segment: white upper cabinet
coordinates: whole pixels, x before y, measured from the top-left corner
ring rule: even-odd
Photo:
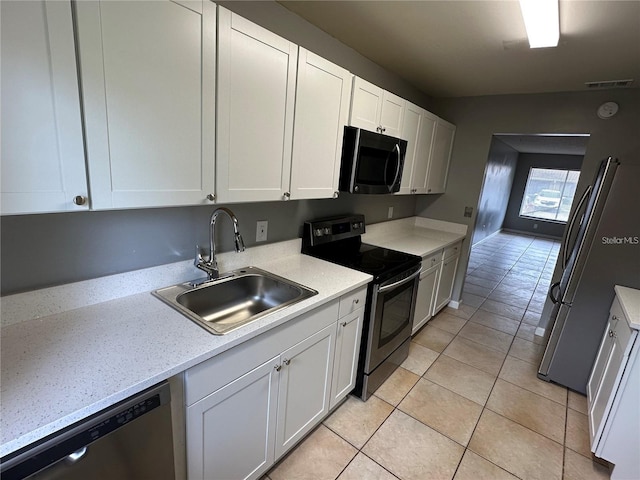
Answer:
[[[427,182],[427,192],[432,194],[445,192],[447,176],[456,126],[439,118],[435,126],[435,130],[431,152],[431,158],[429,166]]]
[[[417,160],[414,164],[414,168],[412,178],[412,184],[413,193],[420,194],[428,193],[428,186],[431,164],[433,161],[433,146],[436,124],[438,117],[423,109],[421,117],[420,134],[419,132],[417,151]]]
[[[401,138],[406,102],[404,99],[387,91],[383,91],[383,100],[381,112],[380,123],[382,127],[382,133],[389,136]]]
[[[417,162],[418,141],[421,128],[421,120],[423,109],[407,101],[404,119],[403,128],[401,136],[408,142],[405,157],[403,171],[400,188],[398,194],[407,194],[414,193],[412,180],[416,160]]]
[[[398,194],[427,193],[427,177],[429,165],[434,131],[437,117],[429,112],[407,101],[401,138],[406,139],[408,143],[405,158],[401,188]]]
[[[291,164],[297,54],[297,45],[221,7],[218,11],[218,59],[217,182],[217,193],[219,202],[268,201],[290,198],[289,186]]]
[[[358,77],[354,77],[353,84],[353,91],[350,116],[350,125],[391,136],[401,138],[406,102],[405,100],[370,83]]]
[[[291,199],[328,198],[337,195],[344,127],[347,123],[351,93],[351,74],[346,70],[300,47],[299,51],[293,141],[293,153],[291,169]]]
[[[1,111],[1,186],[0,201],[2,214],[19,214],[84,210],[88,209],[86,176],[71,8],[69,1],[48,2],[40,1],[1,1],[1,78],[2,88]]]
[[[177,3],[169,1],[137,2],[77,2],[77,33],[84,107],[89,176],[92,195],[92,208],[99,209],[199,204],[211,203],[214,185],[215,123],[215,5],[207,1],[198,1]]]

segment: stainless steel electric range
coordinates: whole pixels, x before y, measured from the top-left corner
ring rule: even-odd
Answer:
[[[304,222],[303,228],[302,253],[370,274],[374,277],[368,288],[356,387],[353,393],[365,400],[379,387],[408,356],[413,319],[421,265],[421,257],[385,248],[362,243],[361,234],[365,233],[365,220],[363,215],[356,214]]]

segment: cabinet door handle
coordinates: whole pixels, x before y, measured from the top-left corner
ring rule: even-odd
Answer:
[[[339,197],[339,191],[334,191],[333,196],[334,200],[335,199]]]
[[[618,321],[618,317],[615,315],[613,315],[612,318],[613,321]]]
[[[73,202],[75,205],[82,206],[86,204],[87,198],[84,196],[80,195],[73,197]]]
[[[346,321],[344,322],[342,322],[341,325],[342,327],[346,327],[347,323]]]
[[[359,304],[359,299],[357,298],[353,300],[354,304],[357,304],[355,305]]]
[[[211,201],[215,201],[216,196],[214,196],[216,195],[211,193],[209,194],[208,194],[206,198],[207,198],[207,200]]]
[[[612,330],[611,329],[608,333],[609,337],[613,338],[615,335],[614,331]]]
[[[281,370],[282,366],[281,365],[277,365],[273,367],[275,368],[274,369],[278,372]]]
[[[289,359],[284,359],[283,364],[284,362],[284,365],[288,366],[290,364],[291,360]]]
[[[290,200],[290,196],[291,196],[290,192],[285,192],[283,195],[283,200],[287,201]]]

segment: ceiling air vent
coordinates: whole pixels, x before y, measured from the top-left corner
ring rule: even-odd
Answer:
[[[632,79],[627,79],[623,80],[613,80],[609,81],[589,82],[584,82],[587,88],[621,88],[630,87],[634,80]]]

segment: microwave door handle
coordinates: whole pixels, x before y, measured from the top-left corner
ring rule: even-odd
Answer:
[[[389,290],[409,282],[419,275],[422,271],[422,267],[408,277],[397,282],[392,283],[388,285],[383,286],[378,289],[378,293],[381,293]]]
[[[396,171],[393,182],[389,186],[389,192],[392,192],[394,186],[398,180],[399,174],[400,176],[401,158],[401,152],[398,144],[396,143],[393,151],[397,151],[397,162]]]

